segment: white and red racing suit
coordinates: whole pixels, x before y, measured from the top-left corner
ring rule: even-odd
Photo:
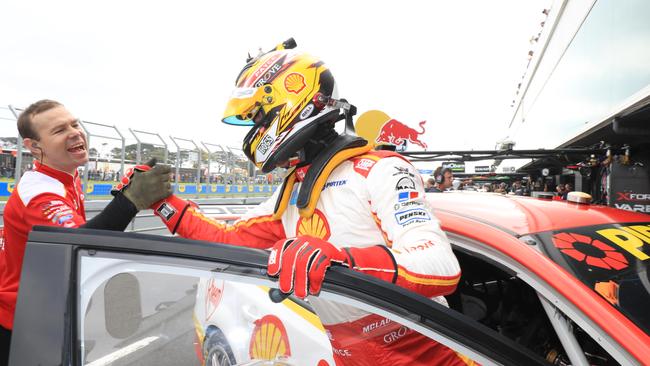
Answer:
[[[281,195],[287,208],[280,214],[273,214],[282,189],[277,189],[271,198],[258,206],[231,226],[206,217],[196,207],[183,206],[184,202],[173,195],[161,216],[167,213],[167,226],[182,237],[265,249],[270,248],[279,240],[302,235],[316,236],[339,247],[369,248],[380,244],[388,247],[395,261],[388,269],[360,268],[354,269],[386,279],[386,271],[393,272],[387,277],[398,285],[444,303],[442,296],[453,292],[459,280],[460,268],[444,232],[426,204],[422,179],[412,165],[398,154],[386,151],[373,151],[344,160],[333,169],[323,184],[312,215],[300,215],[296,200],[305,171],[300,169],[294,173],[296,181],[290,193]],[[309,300],[327,331],[337,365],[461,365],[472,364],[466,358],[418,333],[384,318],[349,306],[310,296]],[[172,218],[184,209],[180,221]]]
[[[5,206],[4,213],[3,245],[0,249],[0,325],[6,329],[12,329],[19,282],[27,237],[33,226],[38,225],[43,225],[67,227],[78,227],[86,222],[84,203],[84,196],[82,192],[80,179],[77,172],[73,175],[36,162],[34,170],[25,172],[20,181],[16,186]]]

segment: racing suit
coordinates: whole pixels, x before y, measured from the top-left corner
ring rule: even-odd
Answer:
[[[78,172],[73,175],[34,161],[34,170],[25,172],[11,194],[4,209],[4,226],[0,248],[0,326],[8,330],[13,329],[14,314],[25,248],[29,232],[35,225],[58,226],[68,228],[82,227],[100,229],[123,230],[137,213],[137,208],[125,197],[120,192],[106,207],[102,212],[86,223],[84,197]]]
[[[171,231],[187,238],[232,244],[265,249],[270,248],[279,240],[289,237],[309,235],[328,241],[337,247],[369,248],[381,244],[389,248],[396,265],[380,274],[373,268],[355,269],[385,279],[385,272],[391,271],[392,282],[428,297],[436,297],[444,303],[443,296],[454,291],[460,276],[459,266],[445,235],[425,202],[423,183],[415,168],[398,154],[387,151],[373,151],[344,160],[335,167],[324,182],[318,197],[311,215],[301,212],[295,204],[306,168],[300,168],[287,178],[297,180],[289,194],[281,194],[282,189],[277,189],[271,198],[258,206],[231,226],[205,217],[193,206],[183,206],[184,201],[172,196],[172,211],[164,210],[168,217],[161,215]],[[356,308],[311,296],[309,300],[327,331],[337,365],[466,365],[463,356],[409,329],[377,315],[367,313]],[[168,219],[180,212],[180,220]],[[278,212],[277,205],[287,207],[283,212]]]

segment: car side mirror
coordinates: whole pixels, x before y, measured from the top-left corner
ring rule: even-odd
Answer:
[[[121,273],[114,276],[108,280],[105,286],[104,291],[105,326],[108,333],[114,338],[123,339],[133,335],[139,328],[143,320],[142,315],[141,298],[139,282],[133,274],[127,273]]]

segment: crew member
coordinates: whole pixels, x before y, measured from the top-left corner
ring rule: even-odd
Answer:
[[[434,172],[434,177],[435,183],[433,187],[429,192],[439,192],[437,193],[443,192],[453,186],[453,174],[450,168],[443,168],[442,166],[436,168]]]
[[[50,100],[41,100],[31,105],[20,114],[17,123],[19,132],[24,144],[35,158],[33,170],[26,172],[14,189],[4,209],[3,243],[0,247],[0,366],[7,363],[16,302],[24,252],[28,234],[35,225],[59,226],[69,228],[80,227],[123,231],[139,210],[148,208],[152,204],[171,194],[171,185],[169,179],[170,168],[166,166],[140,166],[136,169],[149,171],[126,174],[113,199],[102,212],[86,223],[84,197],[77,168],[84,165],[88,160],[87,138],[78,120],[60,103]]]

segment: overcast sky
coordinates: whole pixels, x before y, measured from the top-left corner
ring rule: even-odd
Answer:
[[[125,133],[131,128],[202,141],[239,147],[246,130],[219,123],[225,104],[248,52],[269,48],[290,37],[295,37],[300,50],[313,54],[328,63],[338,84],[339,95],[356,104],[360,112],[377,108],[414,127],[420,120],[427,120],[424,140],[431,150],[468,149],[492,149],[497,141],[507,135],[506,128],[512,114],[511,102],[526,67],[531,36],[539,32],[543,9],[550,6],[551,0],[457,1],[256,1],[52,1],[0,1],[0,104],[24,107],[39,99],[47,98],[61,101],[76,115],[85,120],[118,126]],[[0,119],[0,136],[16,136],[15,123]],[[90,142],[97,146],[100,138]]]

